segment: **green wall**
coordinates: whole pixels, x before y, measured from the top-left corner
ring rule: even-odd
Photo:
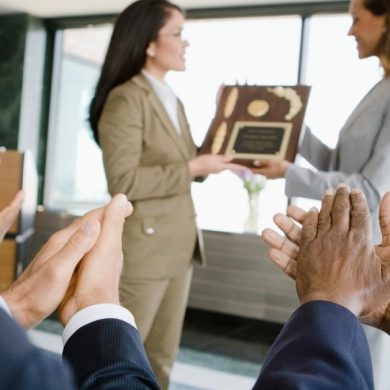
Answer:
[[[0,17],[0,121],[0,145],[5,146],[12,149],[16,149],[18,145],[18,137],[19,123],[23,77],[24,56],[26,37],[28,26],[28,15],[4,15]]]
[[[54,32],[50,31],[46,26],[46,22],[41,19],[25,14],[8,14],[0,16],[0,146],[4,146],[9,149],[31,150],[35,159],[39,180],[39,203],[42,203],[42,196],[47,138],[48,116],[54,36]]]

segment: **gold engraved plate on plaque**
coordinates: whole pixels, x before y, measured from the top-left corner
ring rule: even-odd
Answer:
[[[218,154],[221,149],[225,139],[227,132],[227,124],[226,122],[222,122],[218,128],[217,130],[212,144],[211,151],[212,154]]]
[[[288,113],[285,115],[285,119],[288,120],[292,120],[301,110],[303,106],[303,104],[301,98],[294,89],[287,87],[276,87],[274,88],[268,88],[268,92],[270,92],[274,94],[279,97],[283,98],[289,101],[290,105],[290,109]]]
[[[274,159],[284,159],[285,157],[292,130],[292,124],[287,122],[257,122],[237,121],[231,134],[226,150],[226,154],[230,154],[240,159],[259,159],[263,158]]]
[[[270,107],[268,102],[264,100],[254,100],[248,105],[247,110],[250,115],[254,117],[259,117],[263,116],[268,112]]]
[[[224,116],[226,119],[230,117],[234,111],[238,98],[239,94],[238,89],[237,87],[234,87],[230,92],[227,98],[224,109]]]

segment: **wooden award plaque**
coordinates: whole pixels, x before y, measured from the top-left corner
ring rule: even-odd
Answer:
[[[311,87],[305,86],[259,86],[235,85],[233,86],[224,86],[220,98],[215,117],[211,124],[202,146],[200,153],[227,154],[235,156],[234,161],[253,168],[253,160],[262,159],[285,159],[289,161],[294,161],[297,151],[298,143]]]

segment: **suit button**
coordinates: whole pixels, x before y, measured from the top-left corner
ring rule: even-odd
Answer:
[[[155,229],[152,227],[148,227],[145,229],[145,233],[148,235],[153,235],[155,233]]]

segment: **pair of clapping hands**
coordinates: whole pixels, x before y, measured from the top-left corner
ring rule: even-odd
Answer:
[[[373,247],[372,222],[366,199],[360,189],[354,189],[350,192],[348,186],[340,185],[336,191],[326,191],[322,200],[321,210],[313,209],[306,212],[296,206],[288,206],[287,215],[278,214],[273,218],[276,224],[287,236],[283,237],[271,229],[264,230],[262,236],[266,243],[271,247],[269,254],[274,263],[296,282],[297,291],[301,303],[318,300],[330,301],[344,306],[360,318],[362,322],[382,330],[390,334],[390,193],[385,194],[381,203],[379,217],[382,235],[382,244]]]
[[[53,234],[21,275],[7,290],[3,291],[1,295],[8,305],[15,320],[26,329],[34,326],[48,316],[58,308],[61,322],[64,326],[75,313],[91,305],[103,303],[119,304],[118,287],[123,258],[121,241],[124,219],[132,213],[132,206],[124,195],[118,194],[107,206],[92,211],[75,221],[67,227]],[[18,192],[8,206],[0,212],[0,242],[18,214],[23,201],[23,192]]]

